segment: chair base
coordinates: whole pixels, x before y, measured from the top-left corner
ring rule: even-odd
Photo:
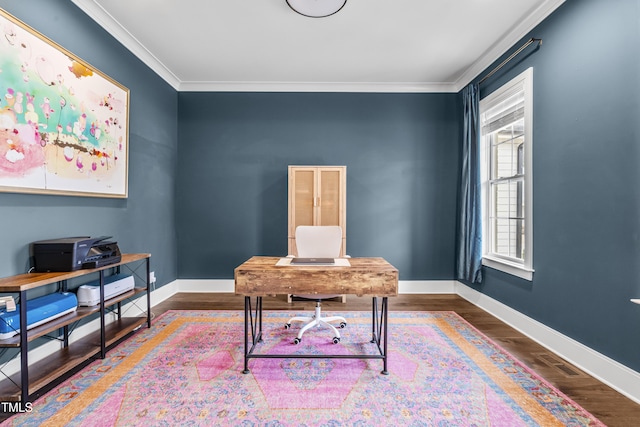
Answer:
[[[289,305],[290,304],[295,300],[293,299],[297,299],[295,295],[291,294],[286,294],[286,301]],[[340,302],[345,303],[346,303],[346,294],[342,294],[337,296],[332,300],[340,300]]]
[[[342,328],[346,327],[346,319],[341,316],[336,316],[322,317],[321,312],[320,301],[318,301],[316,305],[314,317],[301,316],[297,316],[290,319],[285,326],[285,329],[289,329],[292,322],[307,322],[300,330],[294,340],[294,344],[298,344],[301,342],[303,334],[311,328],[325,326],[331,329],[334,332],[333,343],[336,344],[340,341],[341,337],[337,328],[329,322],[333,322],[340,321],[339,327]]]

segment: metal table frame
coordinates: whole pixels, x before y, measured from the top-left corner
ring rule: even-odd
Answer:
[[[372,322],[372,338],[370,342],[376,345],[379,354],[356,354],[342,355],[336,354],[324,355],[302,354],[265,354],[255,352],[257,345],[263,341],[263,317],[262,296],[256,296],[255,307],[252,309],[251,296],[245,296],[244,317],[244,374],[250,373],[248,366],[249,358],[285,358],[318,359],[334,358],[339,359],[380,359],[384,362],[381,374],[388,375],[388,297],[383,297],[379,308],[378,297],[372,297],[372,308],[371,312]]]

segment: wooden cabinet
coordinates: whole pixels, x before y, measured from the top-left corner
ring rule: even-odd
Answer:
[[[297,255],[295,240],[295,231],[297,226],[304,225],[337,225],[342,227],[342,239],[341,256],[346,255],[346,166],[289,166],[288,171],[288,253],[292,255]]]
[[[295,239],[295,229],[301,225],[339,225],[342,229],[342,242],[340,254],[343,257],[346,253],[346,166],[289,166],[288,171],[288,254],[297,256],[297,251]],[[342,295],[341,300],[346,303],[346,295]],[[287,295],[287,301],[291,303],[291,295]]]
[[[104,359],[108,347],[146,323],[151,328],[150,294],[149,285],[149,264],[150,254],[123,254],[120,262],[99,268],[57,273],[29,273],[0,279],[0,293],[13,293],[19,295],[20,307],[20,325],[27,325],[26,318],[28,304],[27,291],[57,283],[61,291],[66,291],[67,280],[98,272],[101,287],[100,302],[97,306],[79,307],[73,312],[27,330],[22,326],[19,335],[0,341],[0,350],[8,348],[18,348],[20,352],[21,371],[9,377],[4,376],[0,366],[0,401],[18,401],[27,402],[31,396],[69,371],[97,355]],[[120,267],[131,264],[129,270],[144,284],[108,300],[104,300],[104,279],[106,270],[115,268],[118,272]],[[29,343],[40,337],[53,334],[53,339],[58,339],[63,343],[60,350],[41,361],[31,364],[28,359]],[[87,317],[99,312],[100,330],[71,343],[69,341],[69,326]],[[121,302],[146,292],[147,314],[143,317],[122,317]],[[107,325],[105,319],[106,307],[116,306],[117,320]],[[135,273],[142,263],[146,266],[140,273]]]

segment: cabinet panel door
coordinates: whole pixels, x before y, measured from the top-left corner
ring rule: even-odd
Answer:
[[[341,221],[342,201],[341,170],[325,170],[319,169],[320,176],[319,187],[319,216],[317,225],[338,225],[342,226]]]
[[[316,184],[316,172],[312,169],[310,170],[294,170],[294,180],[293,209],[295,210],[294,219],[292,230],[293,231],[300,225],[315,225],[315,210],[314,208],[316,200],[315,188]]]

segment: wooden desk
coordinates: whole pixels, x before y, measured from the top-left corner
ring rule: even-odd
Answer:
[[[236,294],[245,296],[245,332],[244,373],[249,373],[248,358],[342,358],[383,359],[383,374],[387,374],[387,336],[388,296],[397,296],[398,280],[398,270],[382,258],[349,258],[350,267],[334,266],[276,266],[280,258],[274,257],[253,257],[236,268],[234,272]],[[377,345],[380,354],[342,355],[279,355],[254,353],[257,344],[262,341],[262,297],[277,294],[352,294],[372,297],[372,338],[370,342]],[[255,316],[252,314],[251,297],[256,297]],[[382,297],[382,304],[378,310],[378,297]],[[249,333],[251,333],[251,346],[249,346]]]

